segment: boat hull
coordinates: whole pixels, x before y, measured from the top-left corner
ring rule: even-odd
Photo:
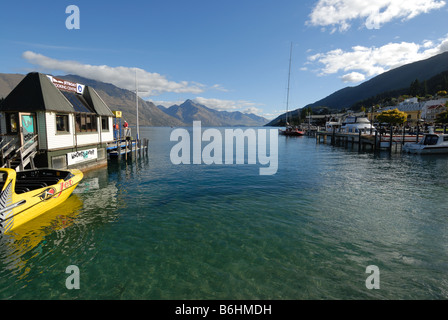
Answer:
[[[431,133],[429,134],[425,134],[421,141],[418,143],[408,143],[403,146],[403,151],[408,153],[417,154],[448,154],[448,134],[439,134],[441,135]]]
[[[279,130],[279,134],[281,135],[288,136],[304,136],[305,134],[305,133],[301,131],[297,131],[291,130],[292,131]]]
[[[403,147],[403,151],[408,153],[415,154],[448,154],[448,146],[440,147],[423,146],[418,144],[408,144]]]
[[[7,173],[7,177],[4,184],[0,198],[0,233],[7,233],[19,227],[61,204],[69,197],[82,179],[84,174],[79,170],[74,170],[60,171],[54,170],[54,174],[58,172],[66,176],[61,178],[55,183],[47,186],[22,193],[16,193],[16,184],[18,185],[16,178],[16,172],[11,169],[1,169],[0,173]],[[48,168],[45,172],[52,172]],[[37,181],[31,182],[35,185]]]

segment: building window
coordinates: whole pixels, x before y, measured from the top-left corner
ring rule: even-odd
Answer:
[[[70,132],[69,127],[69,117],[68,115],[58,114],[56,116],[56,132],[59,133],[68,133]]]
[[[101,127],[102,131],[109,131],[109,118],[107,117],[101,117]]]
[[[98,117],[96,115],[83,113],[77,113],[75,117],[76,121],[76,132],[96,132],[98,131],[97,120]]]
[[[7,132],[10,134],[14,134],[18,133],[18,114],[16,113],[7,113],[6,116],[7,128]]]

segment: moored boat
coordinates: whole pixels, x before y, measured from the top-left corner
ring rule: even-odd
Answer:
[[[286,120],[286,126],[285,130],[279,129],[279,133],[280,135],[291,136],[301,136],[305,135],[305,133],[297,128],[290,125],[288,121],[289,96],[290,86],[291,63],[292,59],[292,49],[293,47],[291,42],[290,57],[289,64],[288,85],[287,101],[286,106],[286,112],[285,116]]]
[[[289,126],[284,130],[279,129],[279,134],[287,136],[304,136],[305,134],[305,132],[300,130],[297,128],[291,127]]]
[[[1,188],[0,199],[0,233],[7,233],[46,212],[64,202],[72,193],[83,177],[83,173],[78,169],[66,170],[42,169],[29,170],[17,172],[15,170],[7,168],[0,168],[0,184]]]
[[[345,119],[342,124],[341,128],[341,132],[348,133],[357,133],[361,132],[364,133],[368,133],[375,132],[376,128],[372,126],[372,125],[368,118],[366,117],[358,117],[350,116]]]
[[[415,143],[406,143],[403,147],[403,151],[408,153],[419,154],[444,154],[448,153],[448,134],[439,134],[432,133],[428,134],[424,134],[423,138],[419,142]]]

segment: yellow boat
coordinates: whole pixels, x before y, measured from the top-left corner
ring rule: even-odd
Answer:
[[[0,184],[1,188],[0,199],[0,233],[7,233],[32,220],[40,215],[64,202],[72,193],[82,179],[84,174],[78,169],[66,170],[43,169],[29,170],[18,172],[12,169],[6,168],[0,168]]]

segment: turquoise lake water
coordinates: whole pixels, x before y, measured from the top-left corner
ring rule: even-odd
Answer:
[[[317,144],[314,138],[278,138],[278,173],[273,176],[259,176],[260,165],[173,165],[170,160],[170,150],[176,143],[170,141],[171,128],[140,128],[140,136],[150,138],[149,156],[133,161],[110,162],[108,167],[87,173],[83,182],[67,202],[30,223],[12,236],[3,236],[0,240],[0,299],[274,299],[278,300],[327,299],[448,299],[448,156],[415,156],[384,152],[377,154],[348,148]],[[380,290],[366,289],[366,267],[376,265],[380,271]],[[73,265],[79,268],[80,290],[68,290],[66,286],[66,268]]]

